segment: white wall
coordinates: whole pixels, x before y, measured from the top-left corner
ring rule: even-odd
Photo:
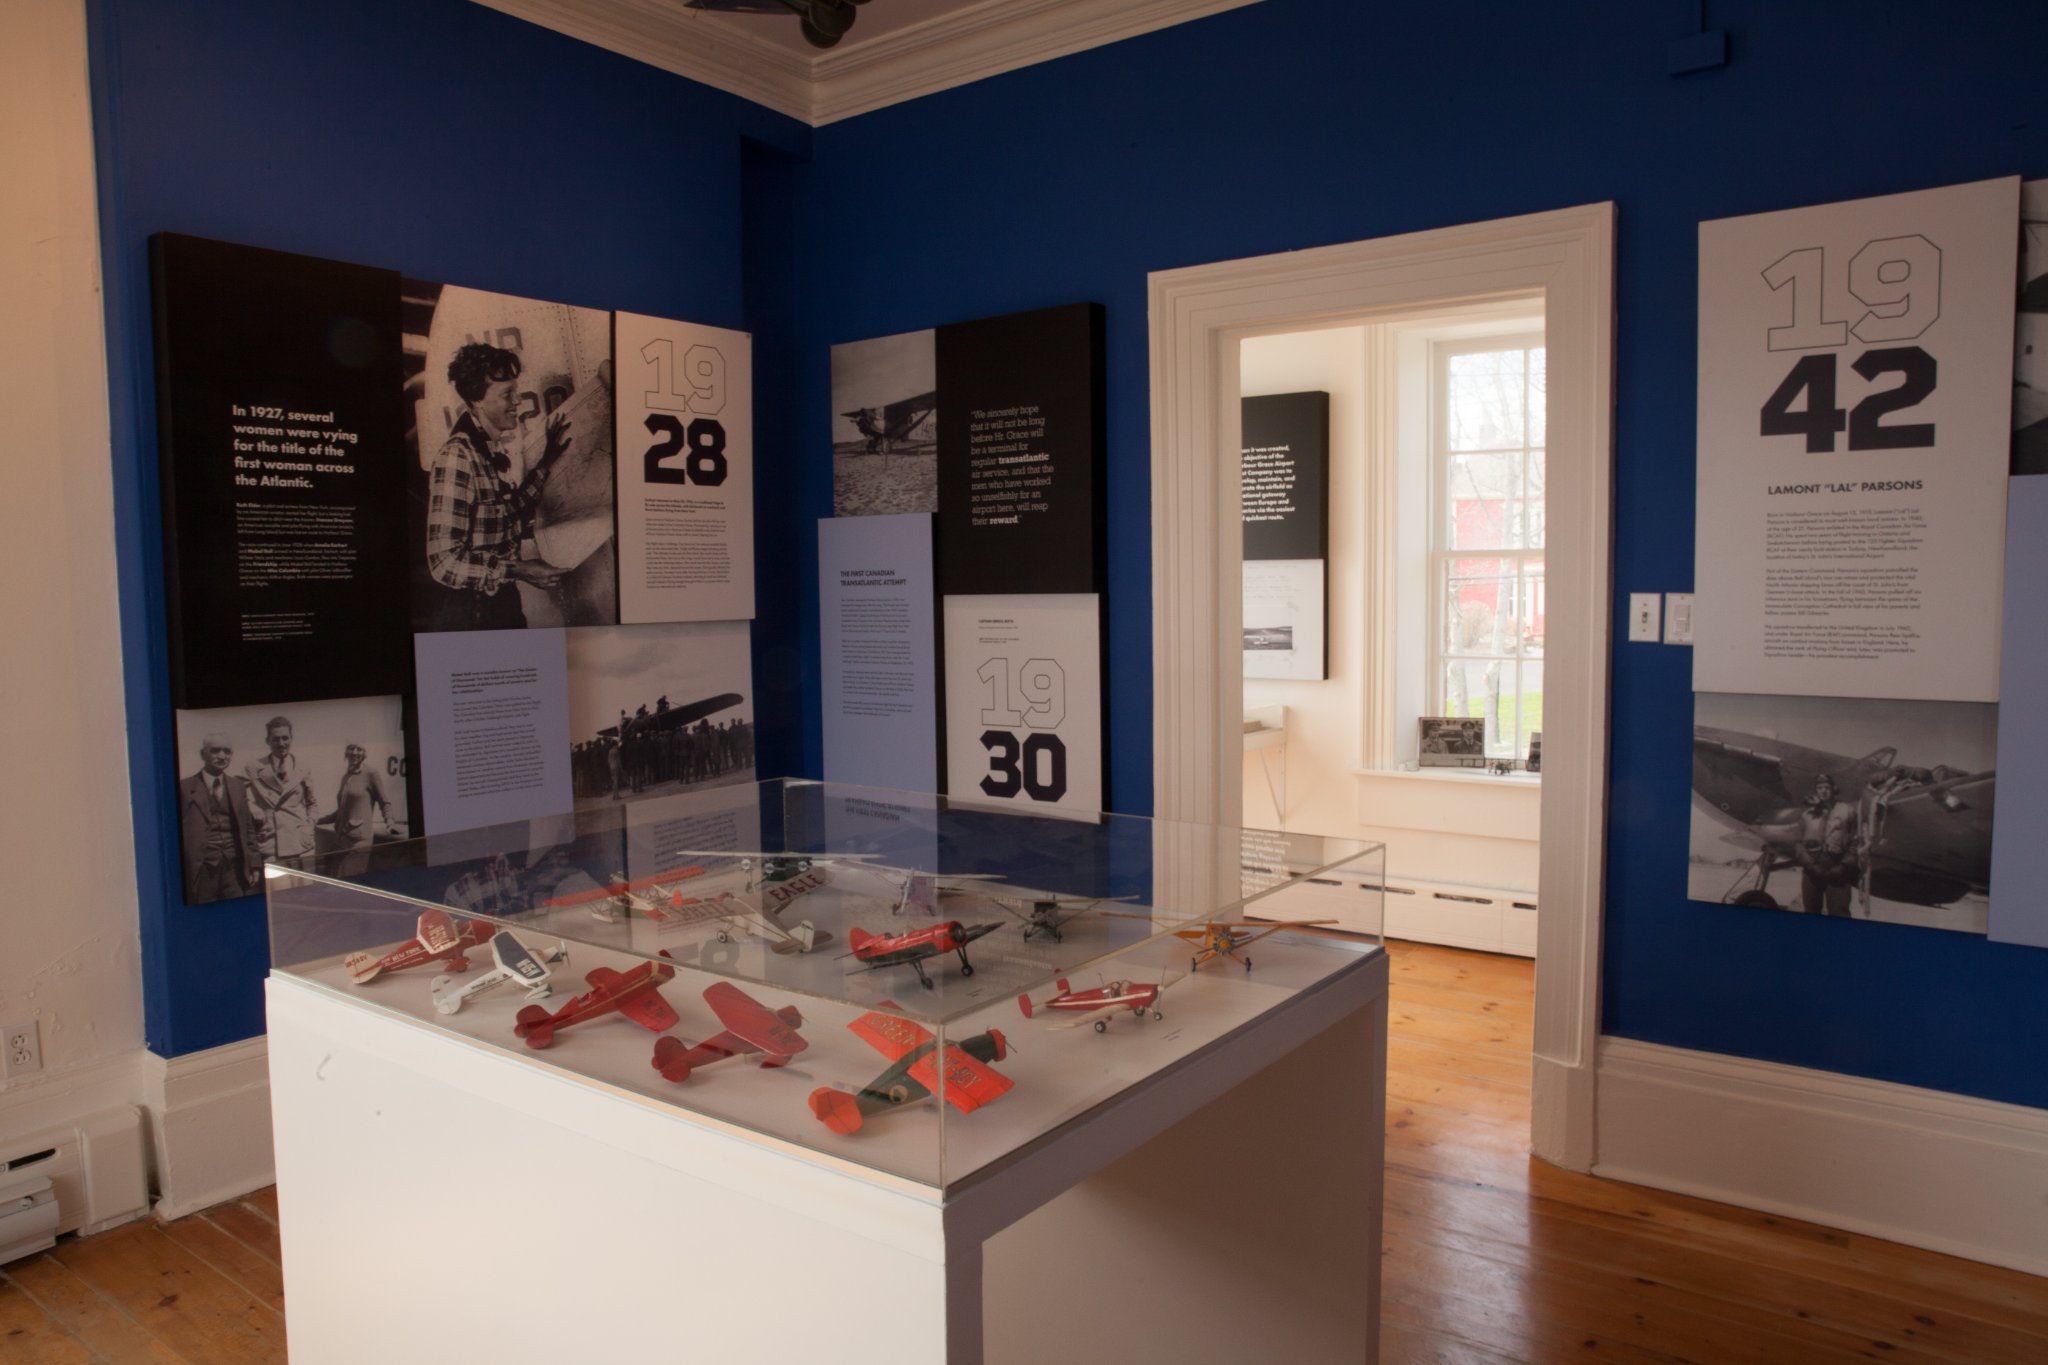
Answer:
[[[1362,585],[1367,527],[1364,473],[1367,456],[1367,340],[1365,327],[1346,327],[1248,339],[1241,346],[1241,391],[1246,396],[1318,390],[1330,393],[1330,677],[1325,682],[1245,679],[1245,708],[1287,707],[1286,811],[1275,811],[1260,752],[1246,757],[1244,819],[1248,825],[1383,840],[1388,846],[1388,880],[1409,879],[1534,893],[1537,883],[1540,786],[1532,782],[1446,774],[1360,773],[1368,633]],[[1397,498],[1404,522],[1426,514],[1427,501],[1417,479],[1404,479]],[[1403,653],[1419,655],[1423,642],[1410,628]],[[1396,738],[1390,748],[1412,754],[1413,744]],[[1420,705],[1403,691],[1403,707]]]
[[[8,759],[6,794],[0,798],[0,862],[9,872],[0,896],[0,1024],[35,1018],[41,1027],[45,1069],[0,1091],[0,1135],[65,1103],[81,1086],[138,1096],[134,1072],[143,1044],[139,949],[119,638],[99,254],[83,0],[8,0],[0,6],[0,166],[7,168],[0,209],[0,467],[4,467],[7,532],[0,539],[0,693],[0,750]]]

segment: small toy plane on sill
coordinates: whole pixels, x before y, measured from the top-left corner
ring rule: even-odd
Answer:
[[[532,1002],[546,997],[552,993],[549,964],[567,961],[567,945],[559,943],[547,956],[536,954],[508,930],[500,930],[488,940],[495,967],[466,982],[458,983],[453,976],[437,976],[430,985],[430,993],[436,1008],[442,1014],[455,1014],[471,998],[509,983],[524,987],[524,998]]]
[[[760,1066],[766,1070],[786,1066],[793,1056],[809,1046],[796,1030],[804,1023],[800,1012],[794,1005],[771,1010],[729,982],[717,982],[702,994],[726,1030],[690,1048],[673,1035],[656,1039],[651,1065],[667,1080],[680,1083],[688,1078],[694,1069],[733,1057],[764,1053]]]
[[[590,991],[571,999],[552,1015],[541,1005],[526,1005],[517,1013],[515,1032],[530,1048],[543,1049],[551,1045],[556,1031],[614,1012],[655,1033],[665,1032],[679,1023],[679,1016],[660,994],[659,988],[674,977],[676,969],[669,961],[648,960],[624,972],[600,966],[585,975]]]
[[[947,952],[957,952],[963,977],[972,976],[975,971],[965,952],[971,942],[1003,926],[1000,921],[966,926],[956,919],[899,934],[876,935],[856,927],[848,931],[852,954],[867,970],[902,965],[912,966],[922,987],[928,990],[935,988],[923,965],[927,960]]]
[[[1053,1026],[1057,1029],[1077,1028],[1092,1022],[1097,1033],[1106,1032],[1109,1017],[1116,1011],[1129,1010],[1139,1019],[1149,1010],[1156,1021],[1164,1018],[1157,1006],[1166,983],[1147,984],[1135,981],[1116,980],[1094,989],[1074,991],[1065,977],[1055,982],[1057,994],[1034,1006],[1028,994],[1020,994],[1017,1001],[1026,1020],[1033,1018],[1035,1008],[1074,1013],[1080,1016]]]
[[[467,951],[488,941],[494,931],[490,922],[479,919],[466,921],[460,928],[446,911],[430,908],[418,917],[415,938],[380,956],[370,951],[352,953],[344,959],[343,966],[354,984],[363,985],[382,974],[434,963],[445,963],[447,971],[460,973],[469,969]]]
[[[939,1050],[934,1035],[909,1019],[873,1011],[849,1023],[848,1028],[893,1063],[858,1093],[822,1087],[810,1093],[809,1104],[816,1117],[835,1133],[849,1135],[859,1131],[868,1118],[921,1100],[940,1090],[947,1101],[966,1114],[1006,1094],[1015,1082],[989,1068],[1011,1052],[1004,1034],[994,1028]]]

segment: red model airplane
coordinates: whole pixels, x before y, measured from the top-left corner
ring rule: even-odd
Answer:
[[[556,908],[587,906],[594,917],[604,922],[640,916],[659,921],[670,918],[672,911],[700,903],[697,899],[685,897],[679,888],[681,882],[704,875],[706,869],[700,865],[691,865],[628,881],[621,872],[614,872],[606,885],[548,898],[542,904]]]
[[[1114,1011],[1128,1009],[1139,1019],[1150,1009],[1155,1020],[1164,1018],[1157,1006],[1165,983],[1148,984],[1134,981],[1116,980],[1096,989],[1074,991],[1064,977],[1055,982],[1058,994],[1040,1003],[1036,1008],[1078,1013],[1079,1017],[1056,1026],[1061,1029],[1078,1027],[1092,1020],[1097,1033],[1105,1032],[1108,1020],[1105,1016]],[[1018,996],[1019,1006],[1026,1020],[1033,1017],[1034,1005],[1027,993]]]
[[[342,964],[354,984],[363,985],[383,973],[440,962],[451,972],[463,972],[470,966],[465,950],[487,944],[495,928],[485,920],[470,920],[458,927],[453,917],[443,910],[429,909],[418,918],[416,937],[380,957],[368,951],[349,954]]]
[[[680,1039],[666,1035],[656,1040],[652,1063],[665,1079],[676,1083],[686,1080],[694,1068],[736,1056],[763,1053],[763,1069],[782,1067],[809,1045],[796,1031],[804,1020],[795,1005],[772,1011],[729,982],[717,982],[704,991],[704,998],[727,1030],[687,1049]]]
[[[933,983],[925,971],[924,962],[928,959],[949,952],[956,952],[960,958],[962,976],[973,976],[974,969],[965,950],[972,941],[1004,926],[999,922],[965,926],[955,919],[901,934],[876,935],[855,927],[848,932],[852,955],[866,967],[873,969],[898,965],[911,965],[924,989],[933,989]]]
[[[515,1032],[530,1048],[541,1049],[550,1046],[556,1031],[615,1011],[651,1032],[662,1033],[679,1023],[679,1015],[659,994],[659,987],[675,977],[675,967],[666,961],[647,961],[623,973],[600,966],[585,975],[591,991],[573,998],[552,1015],[541,1005],[525,1005],[516,1016]]]
[[[848,1025],[853,1032],[892,1061],[892,1065],[856,1094],[825,1087],[813,1091],[808,1100],[815,1115],[835,1133],[851,1134],[860,1130],[867,1117],[921,1100],[942,1089],[945,1099],[965,1114],[1007,1093],[1015,1083],[987,1066],[1004,1059],[1010,1051],[1005,1036],[995,1028],[939,1050],[934,1035],[908,1019],[871,1011]]]

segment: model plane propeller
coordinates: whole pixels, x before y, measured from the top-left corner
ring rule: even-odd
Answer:
[[[1057,1030],[1079,1028],[1092,1022],[1096,1033],[1105,1032],[1110,1018],[1118,1011],[1127,1010],[1140,1019],[1149,1011],[1155,1020],[1164,1019],[1158,1005],[1169,982],[1147,983],[1130,980],[1115,980],[1093,989],[1075,991],[1065,977],[1055,981],[1056,994],[1034,1006],[1028,994],[1020,994],[1017,1002],[1026,1020],[1034,1017],[1035,1010],[1042,1009],[1077,1014],[1074,1018],[1053,1026]]]
[[[869,1117],[927,1098],[936,1091],[963,1114],[971,1112],[1009,1092],[1015,1082],[990,1068],[1013,1051],[1002,1033],[995,1028],[940,1049],[933,1034],[906,1018],[872,1011],[849,1023],[848,1028],[893,1063],[863,1089],[852,1093],[823,1086],[813,1091],[808,1100],[813,1113],[832,1131],[846,1136],[859,1131]]]
[[[526,1005],[517,1014],[515,1032],[530,1048],[543,1049],[551,1045],[556,1031],[614,1012],[655,1033],[665,1032],[679,1023],[679,1015],[660,995],[659,988],[674,977],[676,970],[663,951],[661,960],[648,960],[623,973],[603,966],[585,974],[589,992],[572,998],[552,1015],[541,1005]]]
[[[471,998],[506,984],[516,984],[524,987],[524,998],[529,1001],[545,998],[552,993],[549,964],[568,960],[567,946],[560,943],[544,957],[535,953],[508,930],[499,930],[488,942],[496,966],[463,984],[446,975],[436,977],[430,985],[430,993],[436,1008],[442,1014],[454,1014]]]
[[[857,927],[848,931],[852,954],[867,970],[907,964],[914,970],[921,986],[928,990],[935,988],[923,965],[927,960],[947,952],[958,953],[962,977],[973,976],[974,969],[967,956],[966,947],[975,940],[1003,926],[1001,921],[966,926],[956,919],[899,934],[873,934]]]
[[[453,917],[443,910],[429,909],[421,914],[417,922],[415,937],[380,956],[368,951],[349,954],[343,961],[343,967],[355,985],[363,985],[382,974],[439,962],[452,972],[466,971],[469,965],[466,950],[483,945],[493,933],[492,924],[483,920],[469,920],[459,927]]]
[[[702,994],[726,1030],[690,1048],[677,1038],[667,1035],[656,1040],[651,1064],[667,1081],[684,1082],[695,1068],[737,1056],[763,1054],[762,1069],[785,1067],[793,1056],[809,1045],[796,1031],[804,1021],[795,1005],[772,1011],[729,982],[717,982]]]

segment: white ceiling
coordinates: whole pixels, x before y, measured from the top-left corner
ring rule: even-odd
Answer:
[[[475,0],[498,10],[733,93],[818,126],[929,93],[1245,5],[1259,0],[868,0],[842,43],[829,50],[814,49],[803,40],[796,17],[713,13],[685,9],[679,0]]]

